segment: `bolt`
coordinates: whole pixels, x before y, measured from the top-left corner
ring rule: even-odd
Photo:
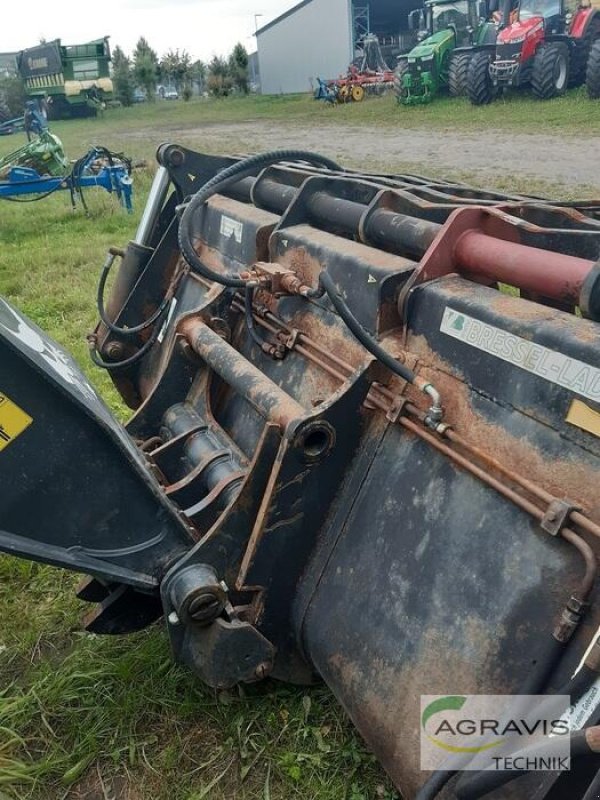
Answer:
[[[255,672],[256,677],[261,680],[267,677],[271,670],[271,664],[267,662],[263,662],[256,667]]]
[[[180,620],[179,617],[175,611],[172,611],[168,616],[168,620],[169,624],[175,626],[180,624]]]
[[[123,354],[123,344],[116,342],[111,342],[106,349],[106,353],[107,357],[113,360],[117,360],[121,358]]]
[[[189,617],[196,622],[201,622],[205,623],[212,622],[221,612],[223,605],[220,598],[211,593],[203,593],[192,599],[189,604],[187,612]]]

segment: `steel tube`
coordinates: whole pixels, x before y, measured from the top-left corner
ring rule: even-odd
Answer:
[[[189,318],[182,322],[179,331],[186,339],[196,354],[215,372],[240,395],[245,398],[264,419],[274,422],[283,430],[293,422],[299,421],[307,415],[306,410],[255,366],[199,319]]]
[[[165,201],[170,180],[169,173],[165,167],[159,166],[154,178],[146,204],[134,240],[136,244],[148,246],[156,220]]]
[[[422,258],[438,234],[442,226],[436,223],[384,209],[377,209],[370,214],[366,222],[364,234],[369,244],[382,248],[388,248],[403,255],[411,257]]]
[[[503,283],[550,298],[578,305],[583,286],[594,265],[592,261],[498,239],[476,231],[468,231],[459,238],[454,248],[453,261],[460,271]]]

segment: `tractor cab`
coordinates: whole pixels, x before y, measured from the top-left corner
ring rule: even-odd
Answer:
[[[563,5],[560,0],[521,0],[518,12],[518,21],[515,25],[542,21],[545,28],[554,32],[562,32],[565,27],[565,16]]]
[[[576,86],[583,82],[591,44],[600,36],[600,13],[590,6],[585,7],[576,0],[521,0],[516,8],[513,0],[505,0],[504,19],[511,21],[499,32],[494,53],[481,53],[471,64],[468,77],[467,92],[473,105],[489,104],[503,87],[530,87],[534,95],[540,99],[550,99],[564,93],[569,85]]]
[[[479,5],[475,0],[448,0],[448,2],[439,2],[439,0],[432,0],[425,4],[425,8],[413,10],[409,16],[409,25],[412,30],[417,30],[417,40],[421,41],[435,35],[449,31],[453,33],[455,38],[455,46],[464,46],[470,44],[473,31],[478,27]]]

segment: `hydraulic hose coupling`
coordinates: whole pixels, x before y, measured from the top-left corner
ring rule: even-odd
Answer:
[[[572,596],[565,607],[553,633],[554,638],[559,642],[566,643],[571,639],[577,629],[589,607],[589,603],[581,601],[577,597]],[[600,646],[595,645],[598,655],[598,661],[599,669],[596,671],[600,671]],[[596,669],[596,667],[591,668]]]
[[[440,394],[430,382],[416,376],[414,383],[417,388],[431,399],[431,405],[424,420],[426,425],[431,429],[442,435],[444,434],[448,426],[443,423],[443,408]]]

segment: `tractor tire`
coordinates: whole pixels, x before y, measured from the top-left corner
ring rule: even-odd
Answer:
[[[562,95],[567,90],[569,81],[569,50],[565,44],[554,42],[540,46],[534,58],[531,80],[532,93],[539,99],[546,100]]]
[[[398,102],[401,103],[406,96],[406,91],[403,87],[403,78],[408,69],[408,61],[400,61],[394,73],[394,92]]]
[[[451,56],[449,64],[448,81],[449,92],[450,96],[455,97],[466,95],[467,89],[468,71],[471,58],[471,53],[458,53]]]
[[[467,73],[467,80],[466,93],[472,105],[478,106],[490,104],[494,99],[496,95],[496,91],[494,87],[489,72],[490,58],[487,52],[477,52],[471,57]]]
[[[571,58],[569,82],[569,87],[577,87],[586,82],[586,73],[588,61],[593,44],[600,39],[600,19],[598,15],[588,24],[588,28],[578,45],[575,49],[571,51]]]
[[[585,80],[588,97],[591,99],[600,99],[600,40],[597,40],[591,47],[587,63],[586,76]]]

